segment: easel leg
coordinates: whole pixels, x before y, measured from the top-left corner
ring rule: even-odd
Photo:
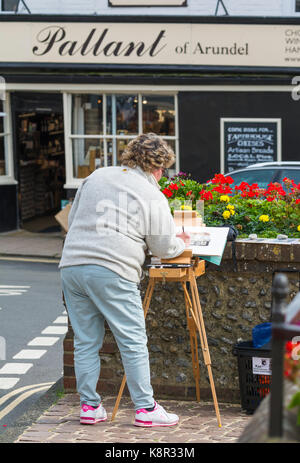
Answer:
[[[184,292],[185,303],[186,309],[186,313],[187,321],[190,337],[190,342],[192,358],[193,370],[193,374],[195,379],[196,393],[196,397],[198,402],[200,402],[200,373],[198,353],[198,348],[197,335],[195,327],[196,327],[195,323],[191,314],[191,310],[192,304],[186,287],[186,283],[182,281],[182,285]]]
[[[155,285],[155,279],[151,278],[150,278],[146,291],[144,298],[143,304],[144,314],[145,319],[150,305],[151,300]],[[115,417],[118,410],[121,398],[125,387],[126,381],[126,375],[124,374],[122,381],[116,401],[113,411],[111,419],[111,421],[113,421]]]
[[[210,355],[207,340],[204,322],[201,307],[198,291],[196,280],[194,275],[192,275],[190,280],[194,314],[197,321],[196,325],[197,325],[199,331],[199,335],[205,364],[207,368],[213,398],[215,409],[216,414],[219,427],[222,427],[218,403],[215,388],[212,372]]]

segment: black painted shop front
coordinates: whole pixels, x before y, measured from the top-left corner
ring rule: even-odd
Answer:
[[[271,91],[265,86],[263,91],[252,88],[246,91],[235,87],[234,91],[220,88],[221,78],[217,90],[202,90],[200,86],[198,91],[190,91],[188,84],[184,90],[178,92],[179,162],[180,170],[189,173],[199,181],[204,182],[221,171],[221,135],[220,124],[222,118],[259,119],[280,119],[282,132],[277,134],[281,139],[281,157],[283,161],[300,161],[299,149],[300,145],[300,102],[293,99],[290,91],[281,91],[280,85]],[[22,172],[30,169],[30,165],[38,166],[38,174],[44,172],[40,178],[41,194],[48,198],[35,213],[35,217],[45,214],[53,214],[59,210],[61,200],[75,195],[76,189],[67,189],[63,187],[65,179],[64,128],[62,95],[58,93],[50,93],[15,92],[12,99],[13,143],[16,185],[0,185],[0,232],[26,227],[26,220],[34,218],[31,211],[26,210],[24,197],[37,198],[36,190],[37,184],[36,177],[30,177],[27,189],[22,181]],[[24,134],[34,143],[38,135],[39,141],[33,150],[24,150]],[[45,171],[53,173],[52,178],[45,179]],[[52,181],[52,194],[46,191]],[[43,186],[43,177],[49,184]],[[86,91],[85,84],[81,88]]]

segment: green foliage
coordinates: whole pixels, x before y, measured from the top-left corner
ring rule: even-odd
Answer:
[[[229,177],[225,177],[221,174],[216,174],[214,178],[203,184],[191,179],[189,174],[180,173],[170,179],[164,177],[159,181],[161,189],[169,201],[172,213],[174,209],[174,199],[178,203],[176,207],[188,204],[188,208],[197,209],[197,201],[204,200],[204,223],[208,226],[216,226],[230,224],[235,226],[239,231],[239,237],[246,237],[250,234],[256,234],[260,237],[267,238],[275,238],[279,234],[283,234],[293,238],[300,238],[300,184],[296,185],[294,181],[289,179],[284,179],[284,186],[277,183],[268,185],[268,189],[259,189],[256,184],[250,185],[244,182],[235,188],[231,187],[233,180]]]
[[[297,424],[298,425],[300,425],[300,391],[295,394],[294,395],[291,400],[290,404],[288,405],[288,409],[292,409],[293,408],[298,407]]]

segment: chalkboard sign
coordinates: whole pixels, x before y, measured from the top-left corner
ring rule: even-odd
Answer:
[[[227,174],[234,170],[244,168],[252,164],[276,161],[281,159],[280,145],[281,135],[281,119],[231,119],[223,118],[221,121],[221,170]]]

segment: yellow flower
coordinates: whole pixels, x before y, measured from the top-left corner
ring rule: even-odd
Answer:
[[[220,201],[225,202],[229,202],[230,200],[229,196],[227,195],[223,195],[220,197]]]
[[[230,212],[232,216],[233,215],[235,214],[235,210],[234,205],[230,204],[229,205],[228,203],[227,208]]]
[[[226,210],[223,212],[223,217],[224,219],[228,219],[231,215],[230,211]]]
[[[181,209],[184,210],[192,210],[192,207],[190,206],[181,205]]]
[[[259,218],[260,221],[264,222],[268,222],[270,220],[268,215],[261,215]]]
[[[297,229],[300,233],[300,225],[298,225]]]

